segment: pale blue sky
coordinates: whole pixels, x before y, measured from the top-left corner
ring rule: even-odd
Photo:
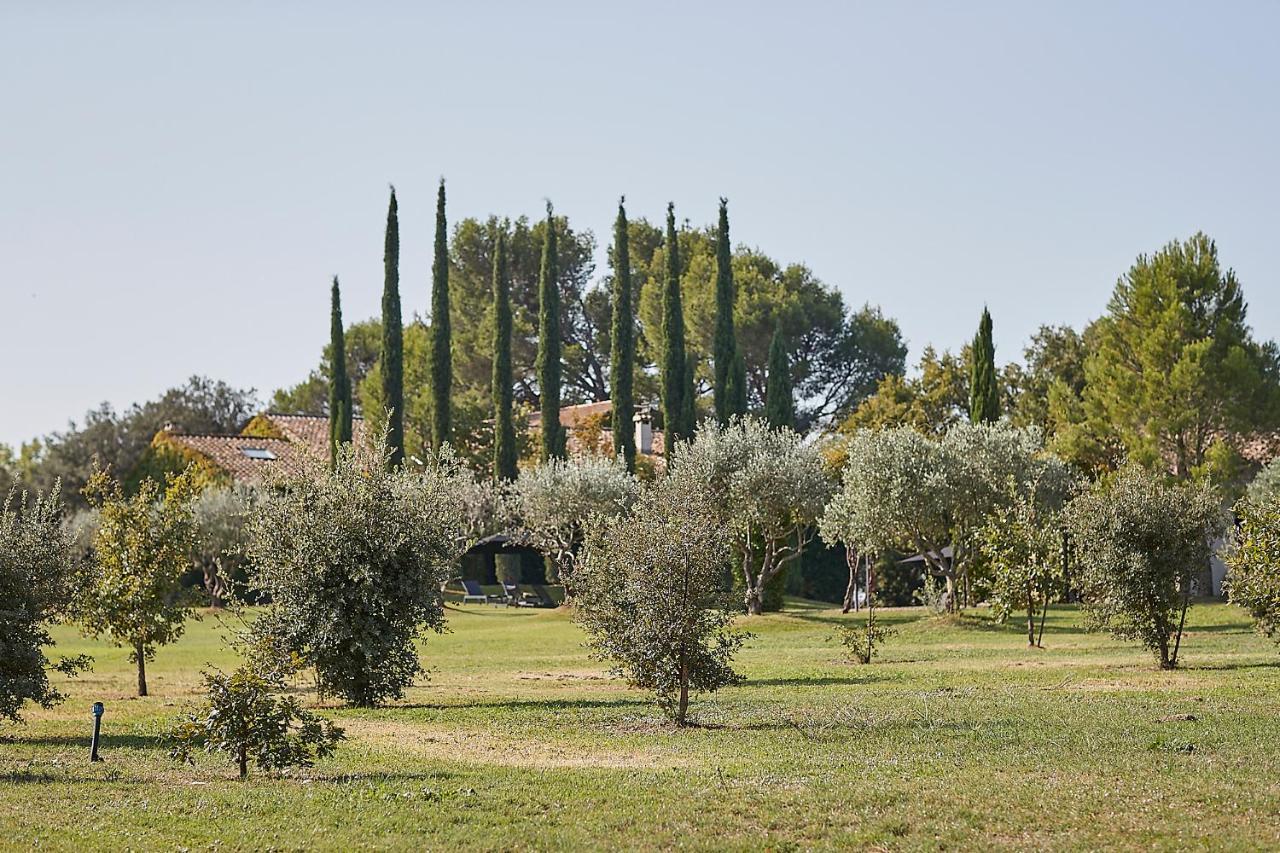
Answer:
[[[954,348],[970,337],[984,302],[992,309],[999,359],[1019,357],[1026,338],[1041,322],[1081,324],[1102,311],[1114,280],[1138,254],[1203,228],[1243,280],[1258,336],[1280,336],[1280,92],[1280,3],[645,3],[611,7],[602,3],[333,4],[158,4],[8,3],[0,6],[0,442],[15,443],[63,426],[103,399],[124,407],[199,373],[269,392],[306,376],[327,337],[328,277],[342,275],[348,320],[378,313],[386,185],[394,181],[402,199],[402,294],[407,314],[428,306],[434,183],[448,177],[451,216],[540,214],[544,198],[604,241],[621,192],[632,214],[658,220],[669,198],[682,218],[709,224],[720,194],[731,199],[733,237],[784,260],[804,262],[856,304],[870,300],[901,322],[914,360],[925,343]]]

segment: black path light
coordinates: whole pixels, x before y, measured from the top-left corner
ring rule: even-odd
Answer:
[[[103,760],[99,755],[99,748],[101,721],[104,711],[104,706],[102,702],[95,702],[92,707],[92,712],[94,719],[94,723],[93,734],[91,744],[91,762],[98,762]]]

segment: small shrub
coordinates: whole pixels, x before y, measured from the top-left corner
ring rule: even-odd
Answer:
[[[295,697],[284,695],[283,677],[291,669],[250,662],[228,674],[217,671],[203,673],[203,681],[206,697],[202,705],[179,720],[166,735],[172,742],[170,757],[185,763],[194,763],[195,752],[222,753],[237,765],[240,779],[247,778],[250,760],[263,771],[277,771],[292,767],[311,767],[316,760],[331,754],[345,733],[330,721],[303,709]]]
[[[838,626],[838,637],[840,642],[846,649],[853,663],[870,664],[876,649],[897,632],[893,629],[884,627],[870,620],[867,624],[843,625]]]
[[[1280,491],[1257,501],[1251,499],[1241,502],[1236,508],[1241,520],[1228,561],[1227,593],[1230,601],[1248,611],[1262,633],[1280,642]]]

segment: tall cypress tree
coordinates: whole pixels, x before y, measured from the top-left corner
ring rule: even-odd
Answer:
[[[398,210],[395,190],[392,186],[387,217],[384,251],[384,291],[382,301],[382,339],[381,372],[383,399],[387,416],[386,431],[389,465],[394,468],[402,464],[405,452],[404,445],[403,332],[398,268],[399,254]]]
[[[336,465],[338,450],[341,444],[351,442],[353,429],[352,390],[346,364],[345,337],[341,308],[339,279],[334,275],[331,290],[331,323],[329,404],[331,465]]]
[[[432,286],[431,317],[431,392],[432,396],[431,435],[432,448],[436,451],[451,437],[451,410],[452,376],[449,273],[446,212],[446,197],[445,184],[442,177],[438,189]]]
[[[661,401],[662,405],[667,453],[670,454],[678,440],[688,437],[692,429],[683,422],[686,411],[683,393],[687,378],[685,366],[685,336],[680,279],[680,264],[673,203],[668,204],[666,228],[666,249],[667,271],[662,300],[662,332]]]
[[[773,428],[788,427],[794,429],[796,424],[796,417],[790,373],[790,366],[781,325],[779,322],[772,339],[768,357],[764,420]]]
[[[504,231],[499,231],[494,251],[492,289],[494,323],[492,393],[494,412],[494,477],[498,480],[514,480],[518,474],[516,438],[513,420],[512,315],[510,299],[510,284],[506,256],[506,240]]]
[[[746,414],[748,409],[748,394],[745,359],[740,351],[735,353],[731,368],[726,379],[726,397],[730,416],[742,416]]]
[[[566,435],[560,421],[561,365],[560,301],[559,297],[557,245],[552,205],[548,201],[539,282],[539,343],[536,361],[536,369],[539,385],[541,409],[541,456],[543,460],[565,457]]]
[[[713,397],[716,420],[722,425],[726,424],[732,415],[744,413],[734,408],[730,387],[737,347],[734,320],[734,312],[736,292],[731,265],[731,252],[726,198],[721,197],[720,202],[717,241],[717,271],[715,295],[716,312],[712,354],[714,371]]]
[[[971,349],[970,374],[970,421],[975,424],[997,421],[999,415],[999,401],[996,375],[994,346],[992,334],[992,319],[985,305]]]
[[[619,202],[614,235],[614,275],[612,291],[611,354],[610,374],[614,449],[616,454],[621,454],[629,471],[634,471],[636,451],[633,421],[635,412],[633,387],[635,348],[631,269],[628,226],[623,197]]]

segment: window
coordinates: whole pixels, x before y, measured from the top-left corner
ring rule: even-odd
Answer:
[[[259,447],[244,447],[239,450],[243,455],[251,459],[267,461],[274,460],[277,458],[273,452],[265,448]]]

